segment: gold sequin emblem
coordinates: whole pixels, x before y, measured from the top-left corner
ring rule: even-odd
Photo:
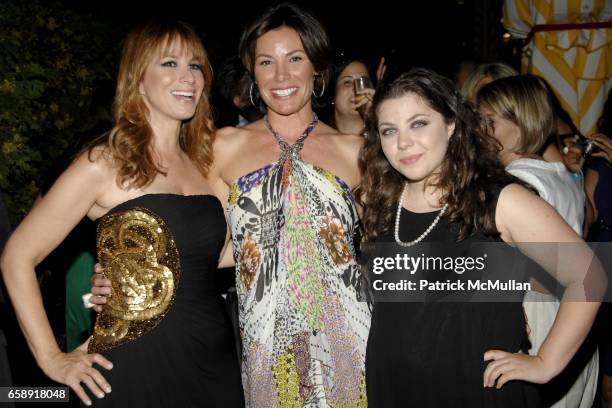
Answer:
[[[97,236],[98,259],[104,271],[105,276],[111,281],[112,295],[103,310],[98,316],[95,324],[93,338],[89,346],[89,352],[103,352],[124,343],[138,338],[156,326],[165,316],[174,300],[176,290],[180,276],[180,265],[179,254],[172,236],[165,224],[158,216],[144,208],[137,207],[125,211],[111,214],[104,217],[98,225]]]

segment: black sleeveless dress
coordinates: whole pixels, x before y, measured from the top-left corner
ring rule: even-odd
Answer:
[[[96,321],[90,352],[100,352],[115,365],[111,372],[97,366],[111,385],[113,391],[103,399],[91,398],[96,407],[240,407],[244,405],[240,374],[231,326],[214,282],[214,274],[226,234],[226,224],[222,206],[216,197],[209,195],[185,196],[170,194],[146,194],[118,205],[100,219],[98,226],[98,257],[113,287],[113,293],[107,306]]]
[[[511,381],[498,390],[494,388],[483,388],[483,376],[486,365],[482,355],[491,348],[514,352],[528,348],[526,325],[521,303],[406,303],[389,303],[379,302],[374,305],[366,355],[366,376],[369,407],[409,407],[430,408],[451,407],[480,408],[497,407],[512,408],[541,406],[535,385],[520,381]],[[404,242],[414,240],[431,225],[439,212],[415,213],[402,209],[399,238]],[[438,242],[452,244],[457,237],[444,217],[422,242]],[[481,235],[468,238],[465,242],[488,242],[490,238]],[[393,232],[379,236],[378,242],[394,242]]]

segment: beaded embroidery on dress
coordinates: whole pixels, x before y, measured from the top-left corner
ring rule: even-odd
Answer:
[[[120,213],[110,214],[104,217],[98,226],[97,242],[98,250],[98,258],[107,276],[115,285],[114,290],[115,296],[109,298],[108,304],[98,316],[95,324],[94,335],[88,351],[92,353],[99,353],[139,337],[157,325],[164,317],[174,299],[180,273],[179,255],[174,241],[163,220],[145,208],[138,207]]]
[[[97,238],[99,260],[112,286],[112,295],[103,311],[98,317],[89,349],[101,353],[114,364],[114,369],[102,373],[112,387],[112,393],[94,402],[98,408],[114,407],[155,407],[164,408],[187,407],[244,407],[243,392],[231,325],[218,292],[215,279],[219,257],[225,242],[227,227],[221,203],[212,195],[185,196],[165,193],[142,194],[118,204],[99,220]]]

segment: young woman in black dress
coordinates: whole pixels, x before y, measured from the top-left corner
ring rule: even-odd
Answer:
[[[453,243],[459,241],[503,241],[521,246],[521,242],[571,242],[581,245],[581,240],[551,206],[509,176],[497,161],[496,145],[485,133],[485,127],[478,113],[454,88],[450,81],[428,70],[414,69],[377,91],[368,121],[368,137],[360,158],[364,179],[359,191],[364,210],[363,221],[367,238],[375,242],[394,242],[406,246],[421,242]],[[595,302],[562,302],[555,324],[537,356],[524,355],[527,344],[526,324],[520,303],[431,303],[375,303],[367,350],[366,374],[369,405],[373,407],[512,407],[539,406],[538,395],[531,383],[546,383],[562,370],[588,333],[599,305]],[[561,279],[568,290],[584,289],[581,275]]]

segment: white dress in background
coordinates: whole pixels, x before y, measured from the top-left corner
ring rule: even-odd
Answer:
[[[582,227],[584,219],[584,210],[585,196],[582,187],[572,176],[562,163],[556,162],[549,163],[543,160],[523,158],[514,161],[506,167],[506,171],[534,187],[542,198],[552,205],[578,235],[582,236]],[[559,306],[559,302],[552,294],[546,294],[535,291],[527,291],[523,303],[530,331],[529,336],[532,346],[528,353],[536,355],[549,332],[554,322]],[[551,406],[555,408],[590,408],[593,403],[597,387],[598,371],[598,353],[596,349],[591,358],[566,394]]]

